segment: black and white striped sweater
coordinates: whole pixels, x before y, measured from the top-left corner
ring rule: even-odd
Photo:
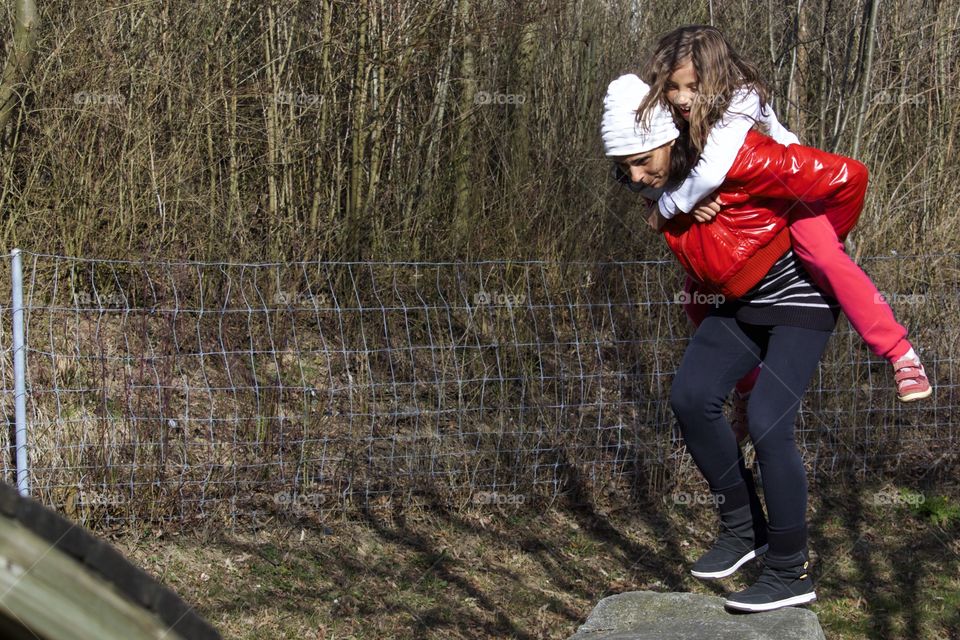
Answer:
[[[741,298],[727,301],[714,310],[715,314],[734,317],[743,322],[760,325],[790,325],[811,329],[832,330],[835,326],[840,310],[837,301],[817,287],[791,248],[773,265],[764,278]]]

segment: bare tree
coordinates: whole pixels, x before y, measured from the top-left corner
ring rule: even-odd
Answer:
[[[23,85],[23,80],[32,65],[36,42],[37,9],[34,0],[18,0],[16,6],[16,13],[13,46],[9,57],[6,62],[0,82],[0,132],[5,129],[20,95],[19,90]]]

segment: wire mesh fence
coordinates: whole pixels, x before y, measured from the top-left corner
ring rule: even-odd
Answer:
[[[668,402],[670,381],[691,330],[680,306],[681,271],[673,261],[562,263],[531,261],[247,264],[96,260],[23,253],[30,475],[34,496],[86,523],[249,518],[284,512],[319,518],[422,499],[460,505],[484,496],[550,499],[571,490],[596,495],[627,484],[655,493],[697,476],[679,438]],[[872,473],[918,475],[955,470],[958,439],[957,363],[957,254],[906,260],[893,256],[860,260],[890,290],[885,295],[911,330],[936,388],[933,398],[911,407],[897,404],[887,363],[873,357],[842,322],[804,400],[796,436],[814,477]],[[14,411],[9,305],[0,307],[0,378],[8,426]],[[3,477],[13,478],[12,426],[4,434]]]

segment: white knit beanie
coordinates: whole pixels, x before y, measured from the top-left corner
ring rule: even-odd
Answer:
[[[604,101],[604,109],[601,126],[601,134],[606,156],[628,156],[652,150],[677,138],[679,133],[672,117],[659,101],[653,106],[645,127],[643,123],[636,123],[636,110],[649,92],[650,87],[635,74],[626,74],[610,82]]]

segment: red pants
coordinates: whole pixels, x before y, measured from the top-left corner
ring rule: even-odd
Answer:
[[[789,227],[794,251],[815,283],[826,293],[836,298],[853,328],[859,333],[873,353],[894,362],[911,348],[905,328],[897,322],[889,305],[863,270],[849,257],[827,216],[810,213],[792,217]],[[688,276],[685,285],[684,310],[694,327],[698,327],[711,307],[708,297],[699,291],[695,281]],[[737,382],[737,389],[742,392],[751,390],[759,372],[759,367]]]
[[[911,345],[906,338],[907,330],[896,321],[892,309],[867,275],[847,254],[832,225],[826,215],[813,215],[809,213],[791,218],[789,227],[794,250],[815,283],[825,292],[836,298],[851,325],[863,339],[874,354],[893,362],[911,350]]]

